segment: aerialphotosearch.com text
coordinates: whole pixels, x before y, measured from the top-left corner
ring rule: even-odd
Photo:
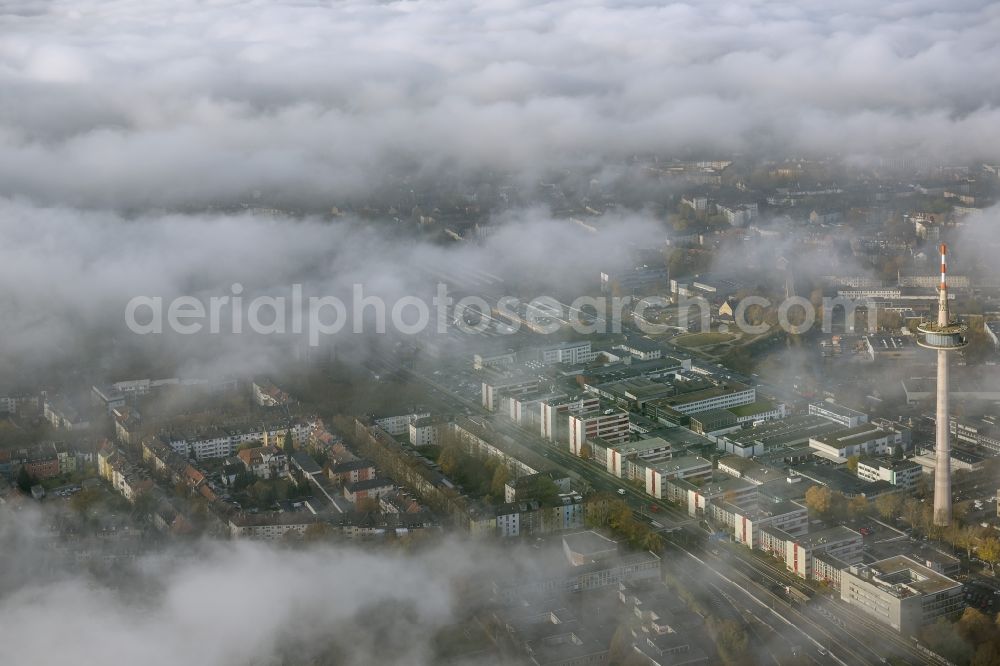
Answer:
[[[303,284],[292,284],[289,295],[260,295],[244,297],[241,283],[233,283],[228,294],[207,297],[179,296],[167,300],[160,296],[134,296],[126,305],[124,315],[128,330],[140,335],[162,334],[166,331],[182,335],[209,334],[306,335],[310,346],[318,346],[323,338],[346,332],[415,335],[431,332],[446,334],[451,328],[470,335],[490,331],[497,334],[513,334],[525,328],[540,334],[553,333],[567,327],[581,334],[621,333],[623,323],[653,336],[675,331],[709,331],[713,323],[712,308],[705,298],[649,296],[640,298],[629,296],[581,296],[567,304],[545,295],[527,301],[511,296],[502,296],[491,303],[479,296],[463,296],[457,300],[448,294],[447,284],[439,283],[430,300],[409,294],[388,300],[380,295],[366,294],[362,283],[353,284],[350,297],[304,295]],[[829,333],[836,314],[852,330],[858,309],[865,309],[868,329],[874,332],[877,322],[875,301],[824,297],[819,308],[807,298],[790,297],[777,304],[777,325],[791,333],[804,333],[819,323],[824,333]],[[771,328],[758,314],[773,307],[772,301],[761,296],[748,296],[738,300],[723,325],[751,335],[763,334]],[[668,308],[676,314],[668,324],[661,315]]]

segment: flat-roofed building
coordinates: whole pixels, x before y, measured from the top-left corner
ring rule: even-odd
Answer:
[[[439,442],[442,431],[446,428],[446,422],[442,419],[432,416],[428,416],[416,420],[410,423],[408,427],[408,432],[410,444],[416,447],[428,446],[435,445]]]
[[[686,500],[686,490],[670,484],[671,480],[685,480],[702,481],[712,477],[713,469],[711,461],[699,456],[682,456],[658,463],[646,465],[644,471],[646,492],[656,498],[680,502]]]
[[[594,438],[600,438],[613,446],[628,441],[630,435],[629,424],[629,412],[615,407],[605,406],[586,412],[568,414],[569,442],[569,451],[575,455],[580,456],[583,450],[584,445]]]
[[[537,427],[541,416],[541,405],[546,402],[555,402],[565,398],[565,394],[548,391],[535,391],[526,393],[517,393],[506,398],[501,398],[501,403],[505,405],[505,412],[510,419],[519,425],[526,428]]]
[[[667,483],[684,492],[689,516],[703,516],[707,514],[709,503],[713,500],[724,500],[737,505],[756,500],[757,496],[757,486],[741,479],[737,479],[726,475],[717,475],[697,485],[686,480],[674,480]]]
[[[646,338],[632,336],[626,343],[615,348],[626,352],[635,358],[644,361],[652,360],[662,358],[663,354],[663,350],[661,346],[655,342]]]
[[[703,380],[675,380],[674,385],[677,390],[677,395],[651,401],[646,405],[647,416],[671,422],[676,422],[677,414],[688,415],[720,408],[728,408],[751,404],[756,401],[756,389],[737,382],[710,383],[706,385]],[[689,387],[693,390],[683,390]]]
[[[811,438],[843,430],[843,426],[820,416],[814,415],[796,415],[781,419],[760,423],[749,428],[717,437],[716,444],[718,449],[727,453],[746,458],[760,456],[777,449],[781,449],[807,443]]]
[[[841,572],[840,596],[843,601],[905,635],[915,635],[921,627],[931,623],[942,617],[953,617],[961,613],[965,605],[962,584],[907,557],[901,555],[877,561],[868,565],[853,565]]]
[[[950,467],[953,472],[958,470],[971,471],[977,471],[982,469],[985,459],[984,457],[959,449],[951,448]],[[936,468],[936,461],[934,448],[924,450],[910,460],[920,465],[924,473],[933,475]]]
[[[729,432],[742,428],[736,416],[731,410],[725,409],[714,409],[699,413],[690,417],[689,426],[691,430],[700,434],[712,434],[725,432]]]
[[[902,442],[901,433],[893,430],[884,430],[870,423],[865,423],[856,427],[816,437],[810,438],[809,445],[820,456],[839,462],[845,462],[849,457],[857,455],[883,455],[891,453],[893,448]]]
[[[837,526],[797,537],[793,536],[785,540],[783,558],[789,571],[803,578],[809,579],[813,577],[813,558],[816,553],[824,552],[850,564],[861,562],[863,550],[863,537],[860,533],[843,526]]]
[[[489,377],[482,382],[482,406],[489,411],[497,411],[500,407],[501,394],[510,396],[538,391],[540,381],[538,377],[534,375],[495,373],[493,377]]]
[[[767,466],[756,460],[733,455],[721,457],[717,462],[718,470],[731,476],[746,480],[756,485],[761,485],[779,479],[783,479],[787,477],[783,471]]]
[[[775,403],[765,400],[758,400],[751,403],[727,408],[727,410],[735,416],[738,424],[750,424],[779,419],[786,417],[786,406],[782,403]]]
[[[885,335],[870,335],[863,338],[866,352],[871,361],[900,360],[910,360],[914,359],[920,348],[908,337]]]
[[[583,394],[578,396],[564,397],[555,397],[545,398],[539,401],[540,413],[540,433],[543,438],[549,441],[557,441],[565,436],[563,431],[567,424],[567,415],[572,414],[590,412],[600,407],[600,399],[597,395]]]
[[[883,458],[863,458],[858,461],[857,474],[860,479],[871,482],[882,480],[903,488],[913,488],[921,477],[923,472],[921,465],[910,460],[895,460]]]
[[[791,502],[774,503],[753,501],[740,505],[724,501],[715,501],[710,504],[710,517],[716,525],[725,526],[735,541],[750,548],[762,549],[761,535],[763,527],[772,527],[782,530],[795,538],[807,534],[809,524],[808,511],[804,506]]]
[[[826,401],[809,404],[808,413],[812,415],[820,416],[848,428],[853,428],[868,422],[868,417],[865,413],[848,408],[833,402]]]
[[[592,350],[590,341],[565,342],[538,349],[538,361],[544,365],[561,364],[574,365],[593,362],[598,353]]]
[[[672,444],[661,438],[655,437],[631,442],[626,442],[609,448],[606,464],[607,471],[615,476],[632,480],[642,478],[646,466],[662,462],[671,458],[672,452]]]

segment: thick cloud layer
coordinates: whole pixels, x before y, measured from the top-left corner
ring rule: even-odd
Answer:
[[[134,296],[159,297],[166,305],[179,296],[193,296],[207,307],[211,297],[231,296],[233,284],[241,285],[245,304],[258,294],[289,299],[293,284],[301,284],[304,296],[335,296],[344,301],[351,313],[354,284],[362,285],[363,294],[383,297],[387,309],[404,296],[417,296],[429,304],[441,275],[469,274],[470,268],[509,278],[530,276],[534,284],[527,297],[558,294],[560,289],[596,288],[600,268],[622,261],[632,242],[659,241],[663,233],[652,219],[641,215],[606,215],[600,231],[588,231],[568,221],[553,219],[546,211],[529,209],[498,219],[497,231],[483,242],[442,246],[401,235],[392,225],[316,219],[290,220],[250,215],[149,213],[127,218],[109,211],[85,211],[0,199],[0,284],[11,286],[0,291],[0,377],[7,363],[32,364],[87,360],[96,364],[103,353],[144,343],[148,359],[162,354],[168,366],[199,358],[199,373],[226,374],[267,370],[275,351],[288,352],[288,339],[256,334],[245,324],[241,336],[224,335],[232,329],[225,323],[220,336],[170,336],[166,325],[164,335],[139,336],[126,328],[126,305]],[[495,290],[504,296],[507,285],[496,283]],[[216,368],[203,365],[209,357]]]
[[[559,0],[542,4],[510,1],[314,2],[196,2],[192,0],[26,1],[5,4],[0,19],[0,193],[74,205],[131,207],[203,204],[245,199],[257,190],[274,199],[326,205],[373,188],[390,169],[416,177],[496,169],[527,177],[564,164],[593,163],[646,151],[817,151],[854,157],[900,154],[946,160],[1000,154],[1000,92],[990,82],[1000,68],[1000,7],[985,0],[939,2],[665,3]]]
[[[502,559],[482,547],[450,540],[418,553],[367,551],[347,546],[317,546],[304,551],[256,543],[202,544],[185,548],[170,545],[163,552],[116,564],[110,577],[93,578],[67,557],[65,561],[51,556],[52,548],[35,514],[15,516],[2,511],[0,546],[5,554],[5,570],[0,577],[0,625],[7,653],[26,663],[87,665],[142,663],[151,666],[186,664],[210,666],[289,663],[384,664],[434,664],[432,640],[436,631],[449,622],[463,621],[456,586],[505,568]],[[59,627],[59,640],[52,639],[53,627]],[[113,555],[115,545],[99,546]]]

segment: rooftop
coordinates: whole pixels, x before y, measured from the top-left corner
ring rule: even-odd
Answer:
[[[902,554],[875,562],[865,567],[858,567],[857,575],[898,598],[902,598],[916,594],[935,594],[956,587],[960,587],[961,583],[939,573]]]
[[[854,539],[861,540],[863,536],[858,532],[843,526],[835,526],[826,529],[804,535],[795,540],[803,548],[809,549],[831,545]]]
[[[865,423],[854,427],[827,434],[812,437],[812,439],[822,444],[836,448],[840,448],[854,444],[866,442],[889,434],[890,433],[871,423]]]

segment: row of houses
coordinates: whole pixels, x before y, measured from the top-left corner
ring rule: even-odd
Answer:
[[[295,446],[304,445],[313,431],[313,424],[303,420],[282,421],[256,424],[228,428],[220,427],[193,432],[163,432],[158,435],[161,440],[181,455],[197,459],[216,458],[226,458],[234,454],[239,447],[253,443],[260,443],[264,446],[282,447],[286,434],[290,433]]]
[[[18,449],[0,450],[0,475],[11,479],[23,468],[34,480],[42,480],[75,473],[86,465],[92,465],[95,461],[95,451],[87,446],[71,446],[61,442],[42,442],[31,446]]]

